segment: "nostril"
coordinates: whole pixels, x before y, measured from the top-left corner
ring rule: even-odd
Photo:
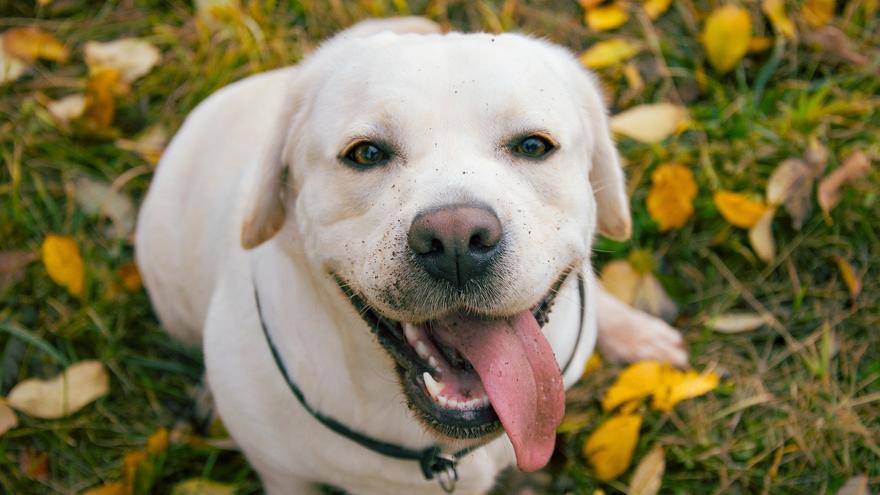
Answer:
[[[444,247],[442,242],[439,239],[435,238],[431,240],[431,247],[428,254],[442,254],[444,251]]]

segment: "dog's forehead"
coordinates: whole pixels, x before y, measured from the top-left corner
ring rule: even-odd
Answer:
[[[563,49],[549,43],[520,35],[456,34],[443,35],[402,35],[384,34],[361,40],[349,40],[334,48],[323,64],[330,68],[317,90],[315,111],[329,117],[350,116],[367,113],[392,115],[403,113],[416,118],[419,111],[434,113],[439,110],[449,117],[462,117],[473,122],[475,114],[486,119],[513,118],[513,114],[539,116],[553,115],[557,118],[576,118],[577,114],[572,107],[572,72],[578,69],[571,56]]]

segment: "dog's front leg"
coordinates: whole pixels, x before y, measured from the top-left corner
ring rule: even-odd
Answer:
[[[260,477],[263,484],[264,492],[268,495],[321,495],[325,493],[314,483],[287,475],[278,475],[269,473],[263,474]]]
[[[597,309],[598,337],[597,346],[603,356],[612,361],[623,362],[630,362],[642,360],[658,360],[668,362],[679,367],[687,366],[687,354],[681,334],[661,319],[629,306],[606,291],[601,285],[597,284]]]

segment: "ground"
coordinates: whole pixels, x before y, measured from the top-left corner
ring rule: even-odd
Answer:
[[[598,268],[613,259],[646,259],[679,310],[674,323],[685,333],[694,369],[712,369],[722,377],[720,387],[706,396],[683,402],[667,413],[646,411],[635,460],[659,443],[667,451],[662,493],[833,493],[850,477],[866,473],[875,492],[880,484],[880,187],[880,96],[880,26],[874,1],[850,1],[837,6],[832,23],[847,40],[822,38],[798,16],[800,1],[787,6],[800,34],[797,41],[777,35],[757,2],[738,2],[751,14],[753,34],[768,37],[770,46],[747,54],[730,72],[721,73],[707,61],[700,35],[708,15],[720,2],[678,0],[653,22],[632,1],[630,18],[621,28],[598,32],[585,26],[583,8],[573,1],[303,1],[242,0],[242,10],[232,7],[199,17],[190,2],[57,0],[45,2],[14,0],[0,5],[0,30],[35,25],[61,39],[73,53],[69,62],[38,61],[20,80],[0,85],[0,250],[37,252],[49,232],[74,238],[86,263],[86,287],[79,298],[51,280],[41,261],[30,264],[20,276],[0,280],[0,398],[24,378],[53,376],[71,362],[99,359],[110,372],[110,393],[72,415],[51,421],[18,414],[20,425],[0,436],[0,492],[17,494],[74,493],[121,478],[124,456],[143,449],[148,437],[162,427],[174,431],[170,447],[150,459],[152,470],[135,492],[168,493],[179,480],[200,477],[235,485],[239,493],[260,493],[255,473],[238,453],[217,448],[203,438],[218,432],[185,433],[197,416],[193,403],[203,370],[199,352],[176,344],[163,333],[141,289],[125,290],[120,270],[133,260],[130,239],[108,234],[108,219],[90,214],[74,199],[73,183],[83,175],[117,184],[137,204],[148,188],[152,167],[142,155],[121,149],[113,140],[133,137],[158,124],[173,132],[196,104],[221,86],[259,71],[296,62],[326,36],[364,16],[421,13],[455,29],[520,30],[546,37],[579,52],[597,42],[622,36],[645,43],[630,65],[618,64],[598,71],[614,114],[639,103],[666,101],[687,107],[692,121],[688,129],[655,145],[620,138],[634,209],[634,235],[627,243],[599,241],[595,258]],[[723,219],[712,199],[714,191],[733,190],[761,197],[771,172],[783,159],[802,156],[811,138],[828,149],[828,171],[838,168],[849,153],[861,150],[875,163],[871,172],[844,189],[842,201],[825,216],[814,203],[800,231],[780,209],[773,226],[777,254],[769,264],[756,257],[746,232]],[[59,125],[44,107],[47,101],[84,90],[83,43],[132,36],[143,37],[161,50],[163,61],[116,98],[113,133]],[[615,493],[627,487],[628,474],[608,483],[599,482],[580,451],[586,437],[604,417],[597,402],[621,367],[606,362],[570,394],[568,412],[580,415],[581,426],[561,435],[556,456],[540,480],[546,493]],[[644,207],[653,169],[668,161],[685,165],[696,177],[695,214],[681,227],[662,232]],[[737,310],[772,316],[771,323],[743,333],[724,334],[711,330],[711,317]],[[863,284],[857,297],[848,292],[837,258],[847,261]],[[631,76],[638,72],[643,88]]]

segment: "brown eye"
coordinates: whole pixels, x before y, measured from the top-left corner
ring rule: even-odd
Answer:
[[[545,137],[538,135],[531,135],[521,139],[521,140],[514,144],[512,149],[514,153],[527,158],[535,159],[539,159],[544,157],[553,151],[556,147],[553,142]]]
[[[344,159],[357,167],[367,168],[382,165],[388,161],[390,157],[389,153],[385,151],[381,145],[368,141],[362,141],[351,147],[344,155]]]

